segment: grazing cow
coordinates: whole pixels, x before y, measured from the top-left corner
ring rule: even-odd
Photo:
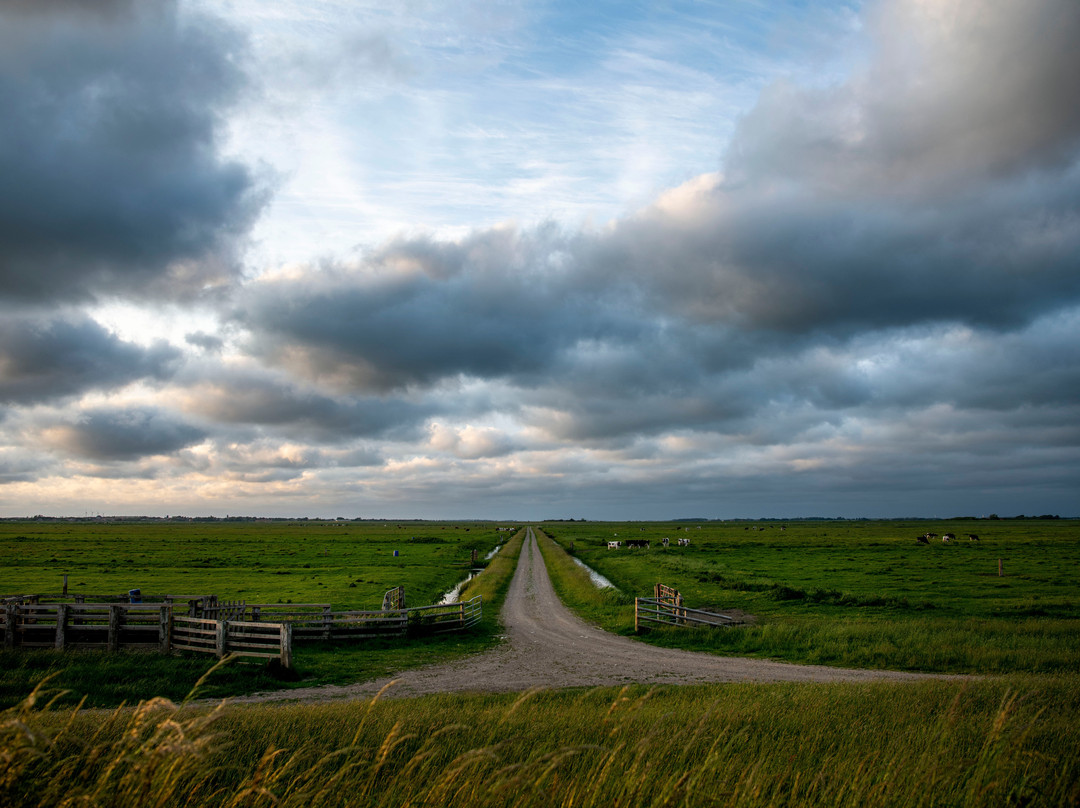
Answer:
[[[621,546],[621,542],[617,541],[607,541],[607,549],[617,549]]]
[[[677,543],[681,546],[689,546],[690,544],[690,539],[688,538],[680,538]]]
[[[628,540],[625,545],[629,548],[640,548],[649,549],[649,540]]]
[[[968,534],[968,538],[970,542],[978,542],[979,540],[979,536],[975,534]]]
[[[926,532],[925,537],[929,540],[933,540],[937,538],[938,538],[938,534],[930,532]]]
[[[951,540],[955,538],[955,534],[947,533],[941,536],[943,543],[947,543],[951,542]]]
[[[929,545],[929,539],[925,535],[921,535],[916,537],[917,543]]]
[[[668,547],[670,542],[670,540],[667,536],[662,539],[662,543],[664,547]]]

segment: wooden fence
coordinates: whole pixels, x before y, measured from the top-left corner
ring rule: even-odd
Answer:
[[[293,626],[287,623],[261,623],[176,616],[172,619],[170,650],[212,653],[220,657],[230,654],[250,657],[279,659],[283,667],[290,668],[292,663]]]
[[[685,606],[681,594],[677,590],[662,584],[655,584],[653,598],[635,598],[635,632],[639,632],[647,623],[664,625],[693,626],[703,625],[717,627],[725,627],[741,624],[739,620],[731,616]]]
[[[482,616],[482,598],[478,596],[466,602],[384,611],[332,611],[329,604],[251,604],[203,599],[181,599],[199,603],[198,614],[181,614],[180,609],[189,607],[186,602],[133,604],[40,603],[40,598],[9,598],[0,610],[0,630],[5,648],[98,648],[110,651],[129,649],[200,652],[280,659],[286,667],[291,665],[292,641],[353,640],[381,636],[419,636],[467,629],[477,624]]]
[[[287,667],[291,665],[292,628],[290,624],[252,623],[196,618],[175,614],[171,606],[156,604],[75,604],[7,603],[3,609],[2,627],[5,648],[95,648],[114,652],[120,650],[156,650],[165,653],[181,650],[256,657],[277,658]]]
[[[76,647],[99,648],[114,651],[122,647],[148,647],[166,650],[172,609],[168,606],[152,604],[120,604],[8,603],[4,606],[2,622],[5,648],[24,647],[42,647],[57,648]]]

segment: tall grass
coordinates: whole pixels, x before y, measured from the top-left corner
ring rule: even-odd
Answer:
[[[754,685],[605,689],[490,696],[440,696],[409,700],[193,710],[157,699],[132,710],[101,714],[43,708],[43,691],[0,715],[0,805],[213,806],[743,806],[790,805],[927,806],[1075,805],[1080,798],[1080,699],[1074,677],[964,683],[804,685]]]

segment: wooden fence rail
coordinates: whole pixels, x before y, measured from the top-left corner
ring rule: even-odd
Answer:
[[[242,621],[217,620],[176,616],[172,620],[170,648],[174,650],[212,653],[220,657],[230,654],[249,657],[279,659],[285,668],[291,667],[293,628],[291,624],[258,623]]]
[[[653,623],[671,625],[689,625],[728,626],[737,625],[742,622],[731,616],[687,607],[674,608],[668,603],[650,598],[635,598],[635,630],[639,631],[644,623]]]
[[[415,636],[467,629],[477,624],[482,616],[482,599],[478,596],[466,602],[386,611],[331,611],[329,604],[256,604],[224,603],[197,610],[203,614],[193,615],[185,597],[172,603],[107,603],[101,604],[32,602],[27,598],[8,598],[0,610],[0,630],[5,648],[99,648],[111,651],[130,649],[197,652],[278,658],[287,666],[291,663],[292,641],[331,640],[352,640],[381,636]]]
[[[680,592],[671,587],[659,583],[654,586],[654,598],[635,598],[635,632],[640,631],[645,623],[683,626],[687,625],[730,626],[740,624],[739,620],[731,616],[685,606]]]

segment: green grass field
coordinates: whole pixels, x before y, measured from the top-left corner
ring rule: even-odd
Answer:
[[[0,805],[92,804],[116,806],[459,806],[1064,806],[1080,804],[1080,677],[1076,663],[1077,523],[996,523],[788,523],[786,530],[733,523],[690,524],[691,547],[659,550],[655,541],[687,525],[548,523],[540,544],[559,594],[586,617],[616,631],[632,632],[632,597],[650,594],[656,580],[681,588],[689,604],[738,608],[757,617],[754,625],[732,630],[662,630],[642,635],[652,643],[797,660],[996,674],[977,678],[897,684],[647,686],[483,696],[450,695],[378,702],[206,707],[151,700],[134,710],[89,711],[54,691],[68,687],[97,705],[161,695],[180,701],[213,661],[128,654],[26,652],[2,655],[0,731]],[[352,528],[321,524],[200,525],[158,533],[127,525],[78,538],[74,528],[50,525],[31,539],[32,523],[7,524],[3,548],[20,591],[53,590],[62,566],[81,571],[86,591],[167,588],[190,581],[233,582],[243,593],[215,586],[222,597],[339,603],[326,592],[345,592],[343,604],[369,607],[392,585],[439,593],[459,579],[473,545],[484,551],[508,536],[450,525]],[[484,595],[484,623],[471,635],[422,642],[300,647],[297,664],[304,683],[357,681],[399,668],[489,648],[498,635],[497,607],[505,595],[523,538],[520,530],[462,595]],[[274,680],[265,666],[229,663],[211,674],[199,695],[222,695],[296,684]],[[917,546],[913,537],[927,530],[980,533],[980,544]],[[620,591],[598,590],[565,551],[573,541],[574,553],[620,586]],[[606,551],[605,542],[613,535],[654,540],[649,551]],[[55,674],[39,693],[15,706],[47,672]]]
[[[68,574],[70,594],[121,594],[138,587],[145,594],[215,595],[254,602],[330,603],[338,609],[379,609],[385,590],[405,585],[409,605],[433,604],[468,573],[472,548],[483,557],[509,534],[496,532],[494,523],[379,522],[323,521],[275,522],[16,522],[0,521],[0,554],[5,560],[0,594],[60,593],[64,574]]]
[[[0,594],[59,594],[65,572],[69,575],[69,593],[118,595],[139,587],[146,596],[169,594],[210,594],[250,602],[330,603],[335,609],[379,609],[385,590],[403,584],[408,605],[432,604],[468,574],[474,547],[481,559],[512,536],[492,523],[374,522],[154,522],[132,523],[0,522],[0,553],[5,560]],[[200,696],[214,697],[317,684],[345,684],[486,649],[496,641],[495,617],[501,591],[497,575],[477,577],[474,591],[485,594],[485,623],[476,631],[417,640],[372,640],[359,644],[297,644],[293,672],[249,661],[237,661],[216,671],[200,688]],[[96,651],[54,651],[0,652],[0,705],[16,704],[45,676],[54,675],[53,686],[71,691],[67,699],[87,698],[90,706],[109,706],[159,696],[181,701],[216,660],[202,655],[163,657],[150,653],[103,654]],[[504,576],[509,561],[498,562]]]
[[[940,522],[858,521],[763,523],[549,523],[543,527],[560,545],[613,582],[621,594],[597,592],[579,572],[576,589],[561,583],[560,595],[586,617],[613,632],[633,633],[633,596],[651,596],[654,583],[661,582],[680,589],[688,606],[738,610],[754,616],[755,624],[732,630],[658,630],[642,635],[649,642],[710,651],[843,666],[972,673],[1074,672],[1080,669],[1080,524],[1071,520],[949,521]],[[618,539],[650,539],[650,549],[607,550],[606,542]],[[928,531],[956,533],[957,541],[918,545],[914,537]],[[675,546],[678,537],[690,537],[689,547]],[[659,545],[664,535],[672,539],[669,549]],[[966,540],[969,532],[981,536],[977,543]],[[999,558],[1005,575],[997,576]]]

